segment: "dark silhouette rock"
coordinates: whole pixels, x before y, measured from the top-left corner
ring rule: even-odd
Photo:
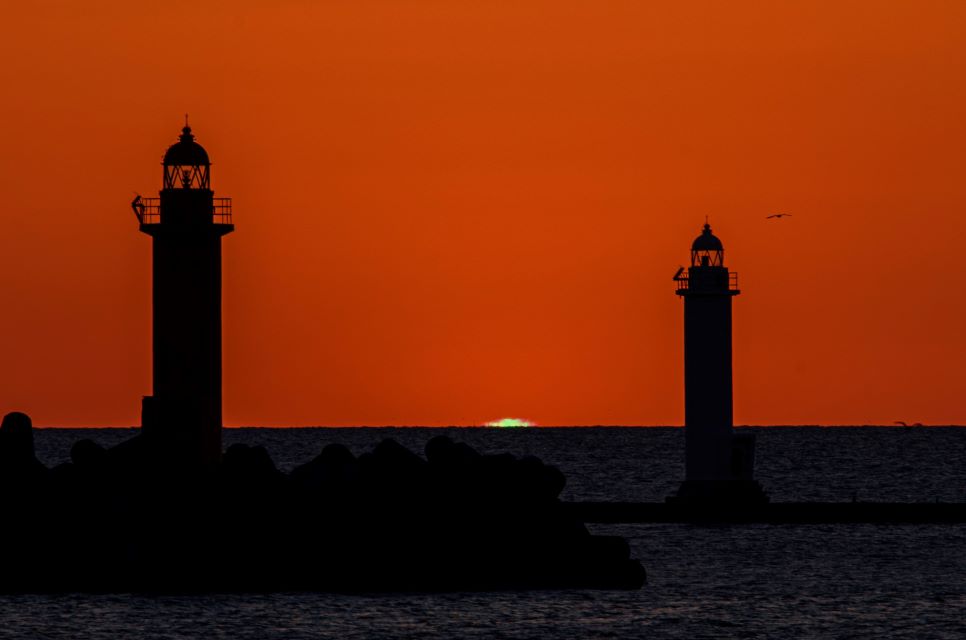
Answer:
[[[16,477],[26,480],[36,480],[48,470],[36,458],[34,450],[34,443],[31,419],[26,414],[19,412],[12,412],[5,415],[0,426],[0,473],[9,477]]]
[[[3,447],[2,451],[4,456],[10,459],[22,459],[34,457],[34,445],[31,418],[22,412],[11,412],[5,415],[0,426],[0,443]]]
[[[91,469],[104,466],[107,462],[107,450],[102,446],[89,439],[81,439],[72,446],[70,454],[72,463],[78,467],[86,469]]]
[[[223,468],[227,473],[243,475],[248,477],[261,478],[273,476],[278,472],[266,449],[262,446],[251,447],[244,444],[234,444],[228,448],[223,457]]]
[[[328,444],[317,457],[287,474],[278,471],[265,447],[232,444],[214,469],[199,466],[180,453],[178,439],[143,433],[108,450],[85,438],[71,448],[71,460],[46,474],[44,482],[28,482],[6,505],[6,514],[22,525],[0,529],[0,546],[19,551],[0,577],[0,591],[92,590],[209,591],[335,590],[350,591],[473,590],[539,588],[639,588],[645,576],[622,539],[592,535],[563,508],[557,497],[565,482],[559,471],[532,457],[517,458],[509,454],[483,455],[465,444],[440,435],[426,443],[426,459],[389,438],[357,457],[342,445]],[[35,465],[29,417],[11,413],[0,428],[0,457],[10,470]],[[72,545],[55,537],[70,530]]]
[[[336,497],[346,492],[349,486],[353,485],[358,479],[358,465],[355,456],[344,446],[340,444],[330,444],[325,447],[320,454],[311,461],[296,468],[290,474],[293,481],[298,486],[304,490],[314,492],[320,496]]]

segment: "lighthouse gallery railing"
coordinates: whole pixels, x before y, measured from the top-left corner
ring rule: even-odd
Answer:
[[[141,197],[134,209],[140,224],[157,224],[161,222],[160,197]],[[215,224],[232,224],[232,199],[229,197],[217,197],[213,198],[212,213],[212,222]]]
[[[701,288],[718,288],[721,284],[721,276],[716,271],[703,276],[697,276],[683,271],[674,277],[677,291]],[[730,271],[728,274],[728,284],[727,289],[730,291],[738,291],[738,276],[737,272]]]

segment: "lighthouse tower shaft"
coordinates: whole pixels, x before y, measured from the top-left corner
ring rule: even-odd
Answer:
[[[684,298],[686,479],[700,481],[731,479],[735,473],[732,467],[733,412],[732,353],[732,297],[740,293],[733,285],[733,275],[723,266],[698,266],[688,269],[687,286],[677,291]]]
[[[179,142],[169,149],[164,159],[164,184],[158,198],[135,200],[141,231],[152,237],[153,377],[153,395],[145,399],[142,419],[145,432],[165,439],[191,464],[209,465],[217,463],[221,455],[222,400],[221,275],[221,237],[232,231],[230,198],[215,198],[209,182],[210,165],[207,155],[186,126]]]

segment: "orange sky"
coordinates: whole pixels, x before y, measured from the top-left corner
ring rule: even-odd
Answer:
[[[0,158],[0,411],[25,410],[41,425],[137,425],[140,396],[150,393],[150,245],[127,206],[135,190],[152,196],[161,185],[160,155],[175,140],[185,111],[212,158],[215,195],[233,197],[237,231],[224,241],[225,418],[228,425],[477,424],[509,414],[548,424],[682,424],[682,307],[670,279],[708,213],[744,292],[735,302],[735,420],[740,424],[966,423],[966,265],[961,244],[966,233],[966,4],[959,2],[723,2],[390,0],[159,2],[41,0],[8,4],[0,24],[3,148]],[[794,216],[777,222],[763,219],[777,210]]]

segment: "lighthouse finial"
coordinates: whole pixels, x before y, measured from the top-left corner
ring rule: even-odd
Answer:
[[[185,113],[185,124],[182,130],[182,134],[180,138],[182,142],[186,142],[193,141],[194,139],[189,123],[188,113]]]

